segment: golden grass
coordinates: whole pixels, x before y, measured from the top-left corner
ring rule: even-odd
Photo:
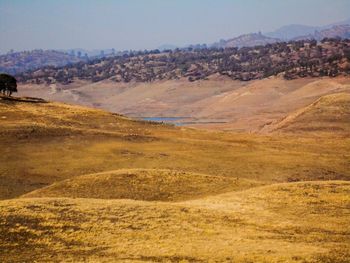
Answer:
[[[350,179],[350,137],[343,135],[318,137],[275,134],[267,136],[203,131],[133,120],[102,111],[56,103],[36,103],[0,100],[0,199],[16,199],[0,201],[0,262],[235,262],[348,262],[350,246],[350,183],[346,181]]]
[[[46,197],[90,198],[105,199],[126,199],[156,201],[176,201],[192,199],[232,191],[240,190],[260,185],[259,183],[247,180],[236,178],[216,176],[157,169],[150,170],[144,169],[126,169],[114,171],[80,176],[58,182],[52,185],[37,190],[24,195],[25,198]]]
[[[346,93],[337,93],[321,97],[310,105],[291,114],[279,123],[276,126],[275,130],[287,132],[311,132],[316,133],[328,132],[334,135],[340,133],[349,136],[350,134],[350,94]]]
[[[350,179],[350,138],[332,137],[321,141],[317,138],[307,138],[283,135],[265,136],[219,132],[211,132],[136,121],[102,111],[56,103],[48,103],[36,104],[20,102],[16,103],[0,101],[0,177],[0,198],[4,199],[16,197],[59,181],[81,175],[124,169],[166,169],[187,172],[246,179],[268,183],[304,180]]]
[[[0,202],[0,261],[11,261],[68,262],[197,262],[345,262],[349,258],[350,240],[350,228],[348,222],[350,211],[350,183],[341,181],[321,182],[290,183],[256,188],[228,194],[180,203],[150,202],[126,200],[70,199],[14,199]]]

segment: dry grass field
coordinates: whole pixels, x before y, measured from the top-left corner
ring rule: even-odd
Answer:
[[[348,262],[350,245],[349,211],[350,199],[350,183],[342,181],[290,183],[256,188],[190,201],[173,203],[165,202],[152,202],[116,199],[112,200],[90,199],[35,198],[13,199],[0,202],[1,223],[0,225],[1,247],[0,261],[21,262],[35,261],[44,262],[202,262]]]
[[[336,134],[340,133],[345,135],[350,136],[350,94],[346,93],[336,93],[319,98],[318,100],[304,108],[300,109],[286,117],[286,118],[276,125],[275,131],[294,132],[316,132],[314,133],[326,132]]]
[[[41,197],[56,197],[79,198],[116,199],[129,199],[149,201],[177,201],[203,197],[221,193],[240,190],[260,185],[260,183],[243,179],[218,176],[212,176],[199,174],[157,169],[152,170],[138,169],[124,169],[115,171],[80,176],[65,180],[29,193],[23,196],[24,198]]]
[[[350,238],[350,151],[348,94],[322,98],[310,106],[305,114],[296,114],[283,120],[276,131],[265,135],[202,130],[129,119],[120,115],[79,106],[28,99],[0,99],[0,200],[0,261],[5,262],[327,262],[349,262]],[[333,124],[340,132],[322,129],[335,113],[338,118]],[[302,133],[299,128],[306,124],[313,126],[312,133]],[[320,117],[319,112],[324,113],[314,125],[309,116]]]

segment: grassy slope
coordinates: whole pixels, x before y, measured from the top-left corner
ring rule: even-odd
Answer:
[[[1,149],[0,160],[0,198],[12,198],[59,181],[80,175],[117,170],[125,168],[169,169],[189,172],[248,179],[269,182],[280,182],[302,180],[349,179],[350,164],[349,160],[350,138],[331,138],[321,142],[317,139],[280,136],[264,136],[202,131],[134,121],[102,111],[56,103],[35,103],[0,101],[0,145]]]
[[[341,181],[325,182],[292,183],[261,187],[182,203],[166,203],[123,200],[73,199],[14,199],[0,202],[0,236],[4,242],[0,242],[0,261],[5,261],[10,258],[14,261],[72,261],[109,262],[113,261],[132,262],[204,262],[212,261],[221,262],[344,262],[349,258],[350,240],[350,230],[348,222],[350,210],[350,183]]]
[[[157,169],[152,170],[138,169],[125,169],[116,171],[80,176],[76,177],[56,183],[45,188],[42,188],[24,195],[25,198],[40,197],[57,197],[80,198],[117,199],[128,199],[154,201],[178,201],[202,197],[231,191],[235,191],[260,185],[256,182],[242,179],[228,177],[216,176]]]
[[[250,180],[264,184],[302,180],[348,180],[350,176],[350,139],[346,137],[301,137],[282,135],[264,136],[203,131],[135,121],[111,113],[63,104],[0,100],[0,195],[2,199],[17,197],[34,190],[27,197],[38,196],[42,198],[24,198],[0,201],[0,261],[84,261],[137,261],[142,262],[185,261],[286,262],[345,262],[349,258],[350,230],[348,225],[350,200],[350,184],[344,181],[286,183],[238,191],[249,186]],[[114,199],[107,200],[66,198],[46,198],[58,190],[60,196],[77,197],[122,198],[171,201],[188,200],[180,202],[162,202]],[[124,177],[125,173],[136,175],[135,180]],[[114,171],[122,168],[135,170]],[[230,182],[239,182],[231,188]],[[212,196],[227,191],[233,192]],[[136,191],[129,191],[121,187],[125,187]],[[112,192],[120,187],[120,192]]]
[[[330,95],[324,96],[305,108],[300,109],[294,113],[286,117],[286,118],[276,125],[275,130],[279,131],[288,132],[324,132],[339,133],[347,135],[350,135],[350,94],[344,93],[337,93]]]

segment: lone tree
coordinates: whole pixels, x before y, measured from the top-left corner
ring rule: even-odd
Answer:
[[[10,96],[11,96],[13,92],[17,92],[17,81],[13,76],[6,74],[0,74],[0,92],[5,95]]]

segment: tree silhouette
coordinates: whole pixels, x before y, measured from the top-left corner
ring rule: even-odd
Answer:
[[[10,96],[11,96],[13,92],[17,92],[17,83],[16,79],[12,76],[7,74],[0,74],[0,92],[5,95]]]

